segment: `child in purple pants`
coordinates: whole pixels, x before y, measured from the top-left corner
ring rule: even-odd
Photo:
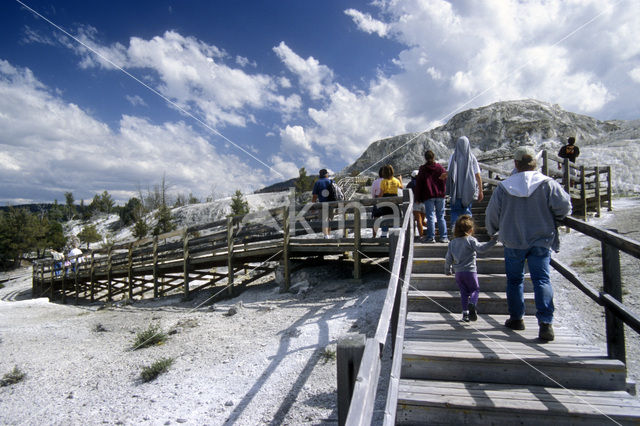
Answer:
[[[474,226],[473,219],[468,215],[461,215],[456,221],[454,228],[454,238],[449,242],[448,249],[445,260],[445,275],[451,275],[452,267],[455,274],[456,282],[460,290],[463,315],[462,320],[466,322],[477,320],[477,305],[479,294],[479,285],[477,276],[476,257],[476,253],[481,253],[486,251],[497,243],[497,236],[492,237],[490,241],[484,244],[480,244],[474,236]]]

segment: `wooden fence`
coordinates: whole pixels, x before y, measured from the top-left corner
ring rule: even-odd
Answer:
[[[573,216],[579,217],[586,221],[588,211],[593,211],[599,218],[603,204],[607,206],[608,210],[612,211],[612,174],[610,166],[602,167],[598,166],[590,167],[582,165],[578,166],[543,149],[540,155],[542,162],[541,169],[542,173],[555,179],[560,182],[565,190],[571,197],[573,208]],[[480,163],[481,169],[487,171],[487,177],[483,178],[486,183],[495,186],[502,180],[509,176],[511,172],[489,164]]]
[[[292,191],[289,205],[183,229],[155,237],[95,250],[81,257],[68,259],[73,262],[71,267],[58,267],[53,259],[40,260],[34,263],[32,292],[34,297],[48,296],[51,300],[60,299],[65,303],[68,297],[93,301],[159,297],[179,293],[188,298],[191,292],[207,288],[220,288],[225,290],[225,296],[231,296],[237,290],[270,273],[275,269],[274,263],[280,262],[284,267],[286,290],[290,277],[290,258],[294,258],[350,252],[354,260],[354,277],[359,280],[361,272],[362,253],[375,257],[388,256],[388,240],[362,238],[362,229],[374,226],[374,219],[368,217],[373,205],[383,203],[398,207],[403,197],[392,197],[374,200],[368,199],[357,201],[307,204],[298,207]],[[324,226],[341,230],[342,236],[330,240],[309,238],[307,234],[320,232]],[[241,272],[251,269],[250,277]]]

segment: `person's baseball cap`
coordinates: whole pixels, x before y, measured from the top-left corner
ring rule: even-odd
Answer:
[[[513,155],[514,160],[518,161],[530,166],[534,166],[537,164],[536,159],[536,154],[531,146],[522,146],[517,148],[514,152],[514,157]]]
[[[413,170],[411,173],[411,177],[416,177],[418,175],[419,171],[417,170]]]

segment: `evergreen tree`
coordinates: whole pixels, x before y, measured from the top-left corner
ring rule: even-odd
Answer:
[[[145,211],[142,203],[140,199],[134,197],[129,199],[125,205],[120,211],[120,218],[124,225],[124,226],[128,226],[131,224],[136,222],[144,216]]]
[[[93,242],[102,241],[102,236],[96,229],[95,225],[86,225],[77,236],[81,242],[87,242],[87,249],[89,249],[89,244]]]
[[[100,197],[100,211],[105,213],[110,214],[115,204],[110,194],[105,190]]]
[[[249,213],[249,206],[247,201],[243,197],[242,192],[238,189],[235,193],[231,200],[231,212],[230,216],[244,215]]]
[[[154,216],[157,221],[157,223],[153,231],[153,235],[159,235],[174,230],[177,226],[171,221],[172,217],[170,208],[164,204],[156,211]]]
[[[303,166],[299,171],[299,175],[298,179],[294,182],[296,193],[299,194],[312,190],[313,186],[313,178],[307,175],[306,169]]]
[[[75,211],[74,200],[75,202],[72,192],[65,192],[65,195],[64,193],[67,209],[67,220],[69,220],[72,218]]]
[[[149,231],[149,227],[145,220],[142,217],[135,222],[133,230],[133,236],[137,239],[141,239],[145,237],[148,233]]]

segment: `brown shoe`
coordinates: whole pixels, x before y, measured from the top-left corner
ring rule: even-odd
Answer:
[[[538,336],[540,340],[549,341],[553,341],[555,336],[554,335],[552,324],[548,323],[540,323],[539,328],[539,336]]]
[[[525,330],[525,325],[523,319],[516,319],[511,318],[507,319],[504,325],[508,328],[509,328],[513,330]]]

